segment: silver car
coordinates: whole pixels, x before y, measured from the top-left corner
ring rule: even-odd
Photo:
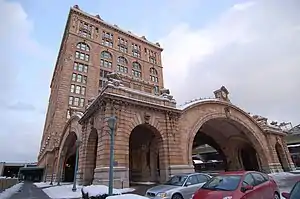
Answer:
[[[205,184],[208,180],[212,178],[210,175],[202,173],[193,173],[189,174],[179,174],[175,175],[168,180],[165,184],[159,185],[148,189],[145,196],[152,199],[190,199],[195,192]]]

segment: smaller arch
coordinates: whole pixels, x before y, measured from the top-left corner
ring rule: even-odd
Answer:
[[[77,42],[76,48],[81,50],[89,52],[90,50],[90,49],[89,45],[84,42],[79,42],[78,44]]]
[[[101,54],[101,58],[104,59],[112,60],[112,54],[109,52],[105,50],[106,51],[102,51]]]
[[[120,56],[117,58],[117,62],[122,65],[128,65],[128,62],[126,58],[122,56]]]

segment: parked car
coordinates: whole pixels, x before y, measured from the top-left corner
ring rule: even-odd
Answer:
[[[299,199],[300,197],[300,181],[298,181],[293,187],[290,193],[284,192],[282,194],[283,197],[287,199]]]
[[[239,171],[235,172],[227,172],[221,173],[217,176],[214,177],[205,184],[193,195],[193,199],[280,199],[280,193],[277,185],[273,178],[264,173],[253,171]]]
[[[212,178],[210,175],[203,173],[192,173],[190,174],[181,174],[172,176],[166,183],[151,188],[146,191],[146,197],[153,199],[190,199],[195,192],[197,190],[209,180]]]

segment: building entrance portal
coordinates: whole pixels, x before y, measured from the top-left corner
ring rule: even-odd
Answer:
[[[129,148],[129,177],[130,183],[153,182],[160,182],[160,159],[159,152],[161,147],[162,139],[159,133],[155,128],[151,126],[146,124],[142,124],[134,128],[130,135]]]
[[[241,156],[241,161],[243,165],[244,170],[249,171],[251,171],[256,170],[256,171],[260,170],[258,161],[257,160],[257,153],[255,149],[251,146],[246,146],[240,150]]]

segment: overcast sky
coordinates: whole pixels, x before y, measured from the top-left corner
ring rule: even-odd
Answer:
[[[265,0],[249,1],[227,0],[162,0],[142,1],[92,0],[88,1],[80,0],[67,0],[63,1],[53,0],[36,1],[32,0],[0,0],[0,48],[1,58],[0,68],[1,72],[0,85],[1,92],[0,99],[0,161],[16,162],[29,161],[36,161],[44,123],[49,94],[49,86],[57,54],[70,6],[77,4],[85,11],[95,14],[99,14],[105,20],[140,35],[144,35],[153,42],[159,41],[164,48],[163,59],[165,87],[170,88],[179,105],[193,98],[213,96],[213,91],[223,85],[227,87],[230,93],[231,101],[248,112],[265,116],[271,120],[291,122],[295,125],[300,123],[299,113],[300,107],[300,65],[300,0]]]

